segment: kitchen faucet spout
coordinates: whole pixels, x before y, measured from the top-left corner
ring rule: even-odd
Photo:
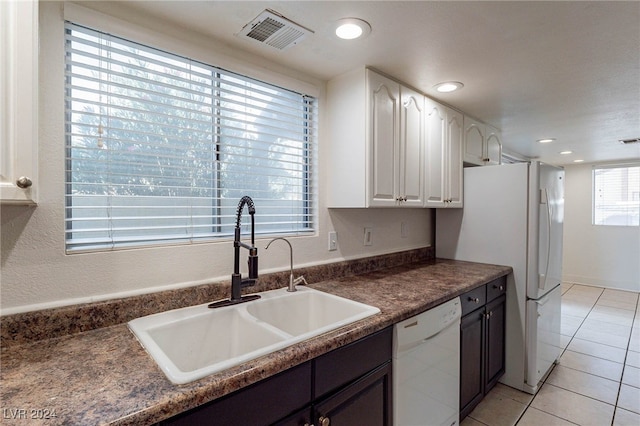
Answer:
[[[241,296],[241,290],[243,287],[252,286],[256,283],[258,276],[258,260],[257,249],[255,246],[255,223],[254,219],[255,211],[255,206],[253,200],[248,196],[243,196],[238,205],[236,215],[236,225],[234,231],[234,266],[231,278],[231,295],[230,299],[209,304],[208,307],[212,308],[231,305],[241,303],[260,298],[260,295],[255,295]],[[245,204],[251,219],[251,244],[246,244],[241,241],[241,217]],[[249,251],[248,266],[249,277],[245,279],[242,278],[240,271],[240,250],[241,246]]]
[[[283,240],[288,244],[290,253],[290,270],[289,283],[287,291],[292,292],[297,291],[295,287],[298,284],[303,283],[306,285],[307,283],[303,275],[295,279],[293,275],[293,252],[291,243],[285,238],[281,237],[278,237],[273,239],[269,242],[265,248],[265,250],[268,249],[271,244],[272,243],[277,240]]]

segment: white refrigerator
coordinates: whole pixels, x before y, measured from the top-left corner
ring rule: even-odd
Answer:
[[[436,214],[436,230],[435,247],[436,257],[512,266],[514,273],[509,275],[507,282],[506,360],[505,373],[500,381],[509,386],[533,394],[537,391],[539,382],[561,355],[560,339],[563,211],[564,203],[564,170],[536,161],[505,165],[464,168],[464,209],[437,209]]]

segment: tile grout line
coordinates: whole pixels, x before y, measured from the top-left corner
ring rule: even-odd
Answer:
[[[626,361],[627,359],[630,346],[631,338],[633,332],[635,320],[637,316],[638,303],[638,293],[636,293],[636,304],[635,309],[631,310],[634,314],[633,316],[631,328],[627,342],[625,353],[622,365],[622,371],[620,379],[618,382],[618,389],[615,402],[613,405],[614,409],[613,416],[611,420],[611,426],[615,425],[614,424],[617,408],[618,410],[618,403],[623,382],[622,382],[626,365]],[[607,290],[603,288],[587,314],[581,322],[576,331],[571,337],[566,347],[564,348],[560,357],[567,351],[569,346],[584,323],[588,317],[593,311],[594,308]],[[541,388],[538,393],[546,383],[546,381],[551,374],[555,368],[555,364],[554,367],[547,377],[545,379]],[[595,398],[590,397],[577,392],[573,393],[583,396],[599,401]],[[569,292],[573,286],[564,293],[565,294]],[[592,357],[602,359],[607,360],[606,359],[595,356]],[[614,347],[614,346],[603,344],[607,346]],[[593,356],[588,354],[584,354],[582,355]],[[602,376],[593,375],[597,377],[601,377]],[[564,389],[571,392],[574,392],[566,389]],[[615,361],[608,360],[608,361],[615,362]],[[607,306],[606,304],[601,306]],[[569,366],[564,368],[570,368]],[[575,371],[580,371],[579,369]],[[586,372],[585,372],[587,374],[591,374]]]
[[[582,326],[604,292],[604,289],[602,289],[596,300],[592,304],[588,312],[581,321],[575,332],[571,335],[567,344],[562,350],[558,359],[554,364],[552,368],[544,378],[542,384],[533,397],[526,406],[524,410],[519,417],[514,426],[517,425],[529,409],[536,407],[531,407],[531,405],[544,386],[547,385],[547,381],[557,366],[560,365],[559,361],[560,359],[568,349],[568,347],[575,337],[575,336]],[[555,415],[542,410],[540,411],[546,414],[573,424],[575,423],[567,419]],[[574,287],[575,283],[564,293],[560,295],[561,297],[567,294]],[[566,389],[565,390],[587,397],[588,396]],[[550,382],[548,386],[554,386]],[[615,415],[615,405],[614,407],[614,417]]]
[[[627,348],[625,354],[622,372],[619,385],[614,408],[614,415],[611,422],[611,426],[614,426],[614,423],[618,409],[619,405],[618,404],[620,397],[621,389],[622,391],[623,380],[627,364],[626,363],[629,354],[631,339],[633,335],[634,328],[636,318],[638,315],[638,308],[639,298],[636,294],[636,306],[633,317],[632,321],[631,330],[627,344]],[[624,409],[625,408],[619,408]]]
[[[597,303],[605,292],[605,289],[603,289],[593,304],[591,308],[578,328],[571,338],[569,342],[563,352],[561,356],[568,350],[568,347],[575,337],[575,336],[583,325],[587,318],[592,312]],[[622,379],[624,372],[624,363],[623,367],[619,382],[618,383],[618,389],[616,395],[615,402],[613,405],[613,417],[612,415],[610,426],[614,425],[616,411],[622,383]],[[626,361],[627,354],[629,345],[629,341],[627,341],[627,351],[625,352],[625,356],[624,361]],[[636,301],[636,309],[637,307],[637,299]],[[631,336],[631,332],[629,338],[629,340]]]
[[[549,386],[556,386],[560,389],[606,404],[613,407],[613,415],[611,419],[611,426],[613,426],[618,408],[618,404],[623,383],[622,382],[627,363],[633,331],[640,328],[640,326],[636,326],[635,322],[640,316],[638,313],[638,307],[640,304],[640,293],[636,292],[632,292],[636,295],[635,307],[631,326],[631,330],[627,340],[626,349],[602,343],[602,345],[625,351],[622,366],[622,373],[619,381],[613,380],[607,377],[599,376],[585,371],[579,370],[569,367],[564,367],[566,368],[596,377],[617,382],[618,388],[614,405],[595,398],[563,387],[548,383]],[[618,362],[597,356],[575,351],[568,349],[574,339],[583,340],[593,343],[599,343],[575,337],[589,316],[594,310],[606,292],[607,288],[588,286],[591,288],[598,288],[600,292],[581,321],[575,332],[571,334],[568,342],[562,349],[558,360],[568,351],[619,364]],[[547,383],[548,379],[554,371],[557,365],[563,365],[558,361],[543,379],[539,389],[529,402],[525,404],[517,400],[506,395],[505,396],[526,406],[515,422],[514,426],[520,423],[523,418],[530,409],[540,410],[531,405],[542,389]],[[577,424],[570,420],[542,410],[539,411],[572,424]],[[578,284],[572,283],[570,287],[561,295],[564,296]],[[486,423],[469,416],[476,422],[482,425],[491,426]],[[609,306],[616,309],[624,309],[614,306]],[[574,293],[580,291],[576,289]],[[625,410],[621,406],[620,410]]]

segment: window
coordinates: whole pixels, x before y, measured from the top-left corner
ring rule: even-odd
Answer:
[[[629,166],[619,166],[593,167],[593,225],[640,226],[640,165],[631,165]]]
[[[250,195],[256,204],[256,234],[300,234],[314,231],[316,198],[314,174],[316,127],[316,100],[311,97],[76,25],[66,23],[66,251],[103,250],[172,242],[186,243],[232,236],[238,202],[243,195]]]

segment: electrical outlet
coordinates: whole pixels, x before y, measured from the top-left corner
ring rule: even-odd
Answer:
[[[364,238],[363,245],[366,246],[372,246],[372,234],[373,228],[369,227],[365,227],[364,230]]]
[[[333,251],[337,250],[337,232],[333,231],[328,233],[328,249],[329,251]]]
[[[401,230],[401,238],[407,238],[409,233],[408,226],[406,222],[401,222],[400,226]]]

